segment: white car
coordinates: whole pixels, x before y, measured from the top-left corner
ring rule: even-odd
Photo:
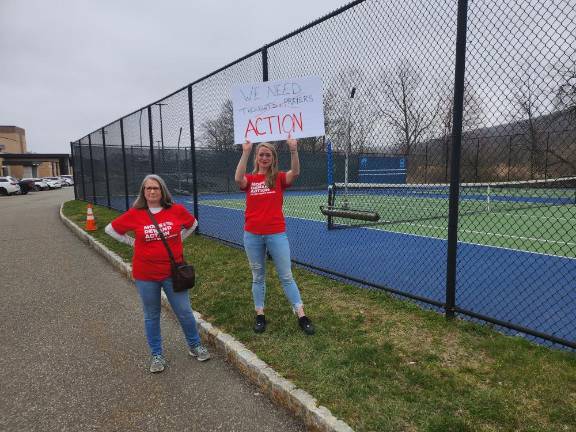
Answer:
[[[58,177],[63,180],[68,183],[67,184],[71,186],[75,184],[74,183],[73,176],[71,175],[62,175]]]
[[[19,185],[17,180],[16,182],[13,178],[7,177],[0,177],[0,195],[11,195],[16,194],[21,192],[20,186]]]
[[[54,189],[61,188],[62,186],[62,181],[55,177],[45,177],[41,179],[46,182],[48,185],[50,189]]]
[[[46,183],[43,179],[37,178],[24,178],[23,181],[33,181],[34,183],[34,189],[35,191],[48,190],[49,186],[47,182]]]

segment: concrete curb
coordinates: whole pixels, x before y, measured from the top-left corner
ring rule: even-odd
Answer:
[[[260,388],[262,392],[278,404],[286,408],[303,421],[309,430],[321,432],[353,432],[352,428],[344,422],[336,418],[326,407],[317,405],[316,399],[302,389],[298,389],[293,383],[282,377],[241,343],[203,319],[199,313],[194,312],[202,339],[208,344],[217,349],[225,356],[226,360],[232,364],[243,374]],[[121,273],[129,279],[133,281],[131,265],[124,262],[120,256],[111,251],[67,218],[62,211],[64,203],[60,209],[60,218],[80,239],[87,243],[103,256]],[[171,312],[166,296],[162,291],[162,305]]]

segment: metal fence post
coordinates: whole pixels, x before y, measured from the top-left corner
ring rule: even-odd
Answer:
[[[123,169],[124,184],[125,200],[125,210],[128,210],[129,206],[129,200],[128,177],[126,160],[125,143],[124,132],[123,119],[120,119],[121,146],[122,151]]]
[[[425,160],[424,179],[424,183],[427,183],[428,173],[428,142],[426,142],[425,151]]]
[[[82,200],[86,201],[86,192],[84,174],[83,158],[82,151],[82,144],[80,139],[78,142],[79,153],[80,167],[81,176],[82,190]]]
[[[77,191],[78,185],[78,179],[76,175],[76,166],[74,158],[74,143],[70,142],[71,155],[72,165],[74,184],[74,199],[78,201],[78,189]]]
[[[199,219],[198,197],[197,178],[197,165],[195,143],[194,123],[193,108],[193,102],[192,85],[189,85],[187,89],[188,101],[189,116],[190,138],[190,145],[192,170],[193,192],[193,210],[195,218]],[[200,232],[200,228],[199,226],[196,232]]]
[[[545,166],[544,179],[547,180],[548,176],[548,166],[549,148],[550,132],[547,132],[546,147],[545,162]]]
[[[94,169],[93,156],[91,138],[91,134],[89,134],[88,137],[89,150],[90,162],[91,177],[92,183],[92,189],[93,195],[92,202],[97,205],[96,190],[95,172]]]
[[[478,182],[479,163],[479,156],[480,142],[480,138],[477,138],[476,159],[475,157],[475,177],[474,181],[477,182]]]
[[[508,158],[507,165],[508,163],[507,172],[507,180],[510,181],[511,162],[512,152],[512,139],[514,135],[510,135],[509,138]]]
[[[449,178],[449,163],[450,159],[449,155],[450,149],[450,140],[446,138],[445,143],[445,182],[448,182]]]
[[[453,124],[452,137],[451,173],[449,205],[448,238],[447,263],[446,302],[445,313],[447,318],[453,318],[455,314],[456,294],[456,273],[458,229],[458,217],[460,174],[460,155],[462,135],[463,108],[464,90],[465,66],[466,40],[467,14],[467,0],[458,0],[457,36],[456,45],[456,57],[455,70]]]
[[[109,185],[109,175],[107,159],[106,142],[105,136],[106,132],[105,132],[104,128],[101,128],[101,131],[103,146],[104,165],[105,171],[106,186],[107,200],[107,208],[111,208],[110,186]]]
[[[262,57],[263,77],[263,81],[265,82],[269,80],[268,75],[268,63],[267,46],[262,47]]]
[[[154,148],[153,136],[152,119],[151,106],[148,106],[147,110],[148,112],[148,123],[149,135],[150,157],[150,162],[151,174],[155,174]]]

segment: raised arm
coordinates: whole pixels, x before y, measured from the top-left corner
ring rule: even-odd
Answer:
[[[240,188],[243,189],[247,186],[248,182],[245,176],[247,167],[248,159],[250,155],[252,148],[252,143],[247,140],[242,146],[242,155],[238,163],[235,174],[235,181]]]
[[[291,185],[295,179],[299,176],[300,172],[300,165],[297,144],[297,140],[292,138],[289,134],[287,141],[288,146],[290,150],[291,158],[291,169],[286,172],[286,181],[288,185]]]

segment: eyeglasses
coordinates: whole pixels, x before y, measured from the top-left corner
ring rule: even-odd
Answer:
[[[158,187],[145,187],[144,189],[147,191],[157,191],[161,189]]]

